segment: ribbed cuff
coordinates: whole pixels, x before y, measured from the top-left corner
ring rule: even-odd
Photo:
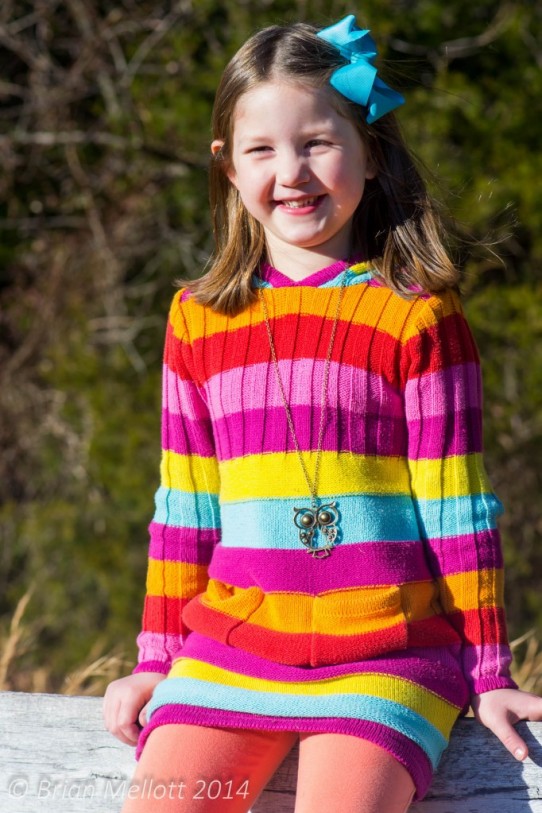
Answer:
[[[151,660],[149,661],[144,661],[136,665],[136,667],[132,670],[132,674],[136,674],[142,672],[153,672],[167,675],[171,667],[171,663],[155,660]]]
[[[491,676],[489,677],[481,678],[477,680],[469,681],[469,685],[471,696],[477,694],[482,694],[489,691],[506,688],[518,689],[518,685],[510,677],[500,676]]]

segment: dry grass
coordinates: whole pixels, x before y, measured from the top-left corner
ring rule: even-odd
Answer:
[[[9,690],[13,688],[11,680],[9,676],[12,671],[12,667],[18,658],[31,649],[33,644],[33,636],[27,627],[23,626],[22,621],[24,614],[35,588],[33,583],[18,602],[6,633],[0,633],[0,690]]]
[[[30,670],[21,666],[22,658],[39,647],[39,635],[42,627],[39,621],[29,622],[24,620],[24,615],[37,586],[33,583],[19,601],[6,630],[0,628],[0,691],[51,692],[57,690],[50,667],[46,665]],[[60,687],[60,693],[70,695],[103,695],[106,687],[111,681],[130,672],[132,664],[126,660],[122,652],[103,654],[104,643],[98,639],[94,644],[89,654],[87,661],[68,674]]]
[[[88,662],[67,675],[62,686],[62,694],[71,695],[103,695],[107,686],[112,681],[130,672],[130,665],[121,653],[101,654],[102,644],[98,641],[89,654]]]
[[[524,646],[524,653],[521,660],[516,659],[512,668],[512,676],[521,689],[540,695],[542,695],[542,642],[536,633],[536,630],[532,629],[519,638],[511,642],[512,651],[515,652]]]

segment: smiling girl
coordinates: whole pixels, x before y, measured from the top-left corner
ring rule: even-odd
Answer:
[[[502,507],[491,489],[482,460],[481,395],[478,354],[457,293],[458,275],[442,245],[439,225],[424,186],[398,130],[393,111],[404,100],[376,75],[374,42],[351,16],[320,32],[308,25],[271,26],[252,37],[227,65],[215,99],[210,187],[217,250],[207,274],[177,291],[170,310],[164,356],[162,477],[152,522],[145,606],[135,673],[109,685],[103,708],[108,729],[124,742],[138,745],[134,785],[122,811],[241,813],[249,809],[294,743],[300,743],[296,813],[341,809],[341,813],[402,813],[425,794],[458,715],[471,704],[476,714],[520,761],[528,749],[512,724],[519,719],[542,719],[542,699],[519,691],[512,680],[503,605],[502,554],[496,520]],[[149,786],[170,791],[149,797]]]

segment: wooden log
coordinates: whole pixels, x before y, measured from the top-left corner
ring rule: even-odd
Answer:
[[[120,811],[124,797],[130,792],[130,784],[135,765],[134,749],[119,742],[103,728],[101,698],[0,692],[0,810],[4,813],[83,813]],[[542,813],[542,723],[518,724],[529,745],[530,757],[523,763],[516,762],[490,732],[471,719],[459,720],[428,797],[411,808],[412,813]],[[293,813],[298,753],[294,750],[285,760],[260,798],[253,807],[252,813]],[[171,791],[165,786],[147,786],[146,793],[152,811],[152,799]]]

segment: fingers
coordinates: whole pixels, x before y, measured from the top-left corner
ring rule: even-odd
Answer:
[[[507,750],[519,761],[523,761],[528,755],[528,748],[525,742],[521,737],[513,726],[508,721],[504,721],[492,728],[494,733],[502,743]]]
[[[523,761],[528,755],[528,747],[523,739],[513,726],[521,720],[533,721],[542,720],[542,698],[530,693],[521,691],[517,689],[500,689],[473,696],[472,704],[476,717],[497,736],[507,750],[519,761]]]
[[[142,725],[146,724],[148,713],[148,702],[156,685],[167,676],[162,673],[143,673],[134,674],[115,680],[107,687],[104,698],[103,711],[105,726],[113,735],[126,744],[136,745],[139,737],[140,729],[138,722]]]
[[[134,710],[132,703],[128,702],[119,689],[112,684],[107,689],[104,697],[103,710],[103,716],[106,729],[121,741],[128,745],[136,745],[138,740],[139,733],[139,729],[135,721],[137,718],[137,710]]]

